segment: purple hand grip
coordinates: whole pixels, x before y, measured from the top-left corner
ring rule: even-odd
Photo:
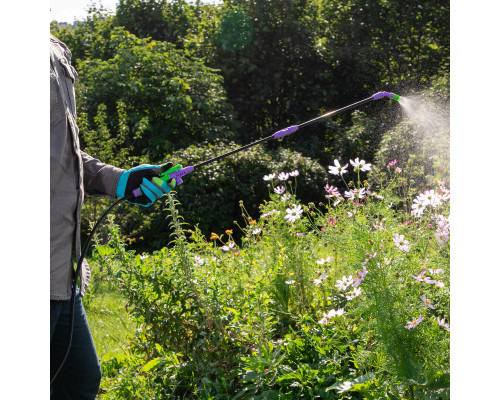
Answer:
[[[296,125],[286,128],[281,130],[277,132],[272,135],[274,139],[278,139],[287,135],[293,133],[298,130],[298,126]]]
[[[378,100],[384,97],[389,97],[387,98],[392,99],[393,95],[393,93],[388,92],[384,91],[383,92],[379,92],[372,96],[372,97],[374,100]]]
[[[136,198],[142,195],[142,193],[140,189],[138,188],[134,190],[133,190],[132,194],[133,192],[133,194]]]
[[[194,167],[192,166],[187,166],[189,167],[182,168],[177,171],[174,172],[168,175],[172,178],[176,180],[176,184],[178,185],[183,183],[182,177],[187,174],[192,172],[194,169]]]

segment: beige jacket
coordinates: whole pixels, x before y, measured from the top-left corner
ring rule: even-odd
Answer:
[[[78,136],[79,132],[76,122],[76,108],[74,90],[74,84],[77,74],[71,63],[71,53],[66,45],[51,35],[50,40],[50,176],[50,266],[51,270],[50,281],[50,300],[68,300],[71,296],[71,288],[74,271],[74,263],[81,255],[80,233],[81,211],[84,198],[84,192],[91,195],[115,197],[117,183],[123,170],[105,164],[81,151]],[[90,280],[90,269],[85,261],[82,266],[80,291],[83,296]]]

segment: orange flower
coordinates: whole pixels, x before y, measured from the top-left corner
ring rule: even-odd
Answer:
[[[224,232],[227,234],[232,234],[233,232],[233,230],[231,229],[229,229]]]
[[[219,237],[217,234],[213,233],[212,232],[212,236],[210,238],[211,240],[215,240],[220,238]]]
[[[249,224],[252,225],[256,223],[256,220],[251,220],[250,219]]]

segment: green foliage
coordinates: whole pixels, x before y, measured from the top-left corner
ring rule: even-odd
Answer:
[[[252,2],[236,0],[225,1],[220,11],[217,28],[212,40],[203,42],[213,50],[208,56],[208,63],[220,69],[223,76],[229,100],[240,117],[242,128],[240,134],[243,141],[248,141],[284,126],[297,122],[311,116],[320,106],[331,102],[333,89],[328,83],[328,68],[318,56],[311,44],[307,5],[307,1],[274,1]]]
[[[259,145],[240,152],[205,167],[200,167],[185,178],[185,183],[178,188],[177,194],[180,204],[179,209],[185,219],[190,225],[197,226],[206,236],[213,232],[223,232],[234,227],[234,221],[243,222],[239,203],[243,199],[247,210],[254,220],[259,212],[259,206],[271,189],[263,184],[263,176],[268,174],[298,170],[301,175],[298,185],[300,197],[304,202],[314,201],[322,195],[322,186],[326,179],[326,172],[318,163],[295,152],[284,149],[270,151]],[[152,207],[146,210],[132,210],[125,220],[121,219],[121,224],[135,242],[134,247],[141,251],[161,248],[169,242],[170,231],[166,227],[165,220],[169,214],[159,207]],[[241,147],[233,143],[226,144],[221,141],[189,147],[166,158],[185,166],[199,163]],[[241,235],[236,233],[235,238],[239,240]]]
[[[284,140],[246,150],[190,174],[183,185],[167,199],[165,208],[126,207],[115,217],[124,234],[112,222],[96,242],[94,262],[119,287],[138,326],[127,352],[103,355],[102,399],[138,398],[247,399],[449,399],[449,335],[443,321],[449,322],[449,235],[435,230],[448,216],[448,202],[426,206],[421,216],[412,207],[420,190],[447,191],[439,182],[449,178],[449,134],[447,109],[449,101],[449,2],[283,0],[275,1],[226,0],[221,6],[175,1],[120,0],[116,17],[91,4],[88,17],[73,27],[61,28],[51,23],[51,32],[68,44],[80,76],[76,86],[78,115],[83,150],[103,161],[126,169],[140,163],[178,162],[185,166],[201,162],[276,131],[387,89],[402,95],[403,113],[397,103],[376,104],[312,126]],[[358,156],[374,164],[368,177],[352,171],[327,183],[352,192],[354,199],[324,198],[325,168],[336,159],[344,164]],[[94,222],[105,206],[103,200],[86,201],[85,218]],[[262,181],[264,174],[299,171],[297,179]],[[363,265],[368,271],[358,288],[342,288],[341,280],[360,279]],[[445,287],[414,279],[426,269],[436,271],[432,277]],[[395,234],[409,241],[410,250],[400,250]],[[287,188],[284,196],[273,192],[279,185]],[[283,217],[294,213],[300,218],[290,222]],[[91,310],[95,297],[88,296],[87,305]],[[419,297],[430,299],[433,310]]]
[[[323,206],[303,205],[296,196],[301,175],[283,180],[275,178],[268,181],[271,186],[285,185],[285,194],[270,193],[270,198],[262,205],[260,218],[253,218],[241,204],[245,222],[238,226],[243,236],[240,244],[235,243],[233,230],[229,230],[206,239],[199,229],[188,230],[178,210],[179,204],[171,194],[166,201],[174,246],[143,255],[127,250],[116,226],[111,224],[109,245],[96,247],[94,262],[102,265],[127,299],[129,309],[140,324],[132,344],[131,365],[125,367],[127,380],[114,386],[113,394],[125,389],[137,391],[137,397],[152,392],[158,398],[271,399],[323,398],[328,399],[449,399],[449,324],[449,206],[447,189],[441,186],[441,195],[436,191],[417,198],[424,205],[417,215],[396,207],[399,203],[411,203],[415,196],[400,187],[405,183],[389,169],[378,194],[367,190],[360,178],[354,188],[355,197],[349,200],[330,198]],[[143,357],[142,365],[137,365],[138,356]]]
[[[117,5],[115,26],[120,26],[140,38],[150,38],[156,41],[164,41],[180,45],[182,44],[183,38],[188,32],[192,24],[191,19],[191,9],[186,1],[182,0],[169,1],[165,0],[120,0]]]
[[[410,2],[402,1],[366,0],[362,2],[342,1],[319,1],[318,18],[319,27],[315,36],[317,49],[322,55],[335,69],[335,84],[344,87],[345,93],[358,93],[357,89],[361,87],[372,90],[412,83],[422,83],[439,72],[444,65],[449,65],[449,1],[428,1]]]
[[[254,2],[229,0],[218,6],[182,1],[122,0],[114,16],[94,4],[89,5],[89,15],[73,27],[60,28],[52,22],[51,32],[68,44],[80,76],[76,86],[78,115],[83,147],[93,156],[122,168],[145,162],[160,164],[177,151],[183,163],[193,164],[193,159],[203,161],[202,157],[193,157],[188,147],[223,139],[245,144],[292,124],[296,124],[381,90],[390,90],[411,98],[415,88],[427,88],[421,95],[439,105],[446,100],[442,89],[447,87],[449,63],[449,5],[442,2],[408,4],[371,0],[361,3],[316,0],[292,1],[287,0]],[[417,171],[407,182],[407,188],[428,185],[432,174],[446,177],[447,143],[435,135],[418,133],[413,119],[398,111],[399,104],[378,102],[359,111],[342,114],[336,121],[325,121],[312,125],[280,142],[267,142],[266,149],[272,153],[279,147],[295,150],[286,154],[292,157],[297,152],[318,161],[325,168],[336,159],[348,161],[359,155],[381,167],[394,159]],[[203,201],[198,178],[195,188],[181,187],[179,194],[183,207],[192,201],[201,210],[181,210],[191,224],[200,223],[205,233],[225,228],[240,216],[237,201],[247,197],[249,193],[233,192],[234,185],[222,184],[224,195],[212,185],[209,201]],[[168,232],[163,222],[155,217],[155,211],[126,207],[119,218],[131,240],[148,237],[138,248],[145,249],[146,242],[157,245],[165,242]],[[94,222],[105,206],[103,200],[93,200],[86,208],[86,218]],[[248,207],[252,214],[267,193],[253,185]],[[258,181],[262,175],[248,176],[249,170],[233,169],[243,176],[241,182]],[[229,199],[225,208],[217,206],[224,199]],[[195,195],[194,200],[182,196],[184,192]],[[144,235],[152,225],[154,234]],[[198,172],[187,178],[190,183]],[[299,190],[301,196],[310,192]]]
[[[98,7],[90,3],[87,17],[74,26],[59,28],[56,23],[51,23],[51,33],[65,43],[72,53],[72,64],[76,67],[80,61],[91,59],[101,59],[106,60],[113,57],[113,50],[110,46],[111,31],[115,28],[114,18],[102,5]]]
[[[78,68],[82,79],[77,89],[77,95],[80,100],[79,111],[88,114],[89,118],[96,116],[99,105],[104,103],[110,111],[108,118],[111,131],[118,131],[118,116],[112,112],[117,101],[127,104],[129,122],[135,129],[144,124],[141,140],[135,144],[135,154],[147,154],[151,161],[160,161],[165,153],[207,139],[230,137],[228,116],[230,108],[225,99],[220,77],[198,60],[187,58],[182,51],[167,43],[138,38],[118,27],[112,32],[110,45],[115,51],[114,57],[108,60],[96,59],[78,63]]]

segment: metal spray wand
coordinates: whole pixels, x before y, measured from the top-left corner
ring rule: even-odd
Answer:
[[[282,129],[269,136],[259,140],[208,160],[204,161],[193,166],[189,166],[184,168],[179,167],[175,172],[171,169],[160,176],[165,180],[174,178],[178,184],[184,183],[182,177],[192,172],[197,168],[220,160],[228,156],[272,139],[279,139],[295,132],[299,129],[312,124],[329,117],[339,114],[343,112],[357,107],[366,103],[386,97],[397,102],[401,97],[391,92],[379,92],[370,97],[347,106],[324,114],[308,121]]]

